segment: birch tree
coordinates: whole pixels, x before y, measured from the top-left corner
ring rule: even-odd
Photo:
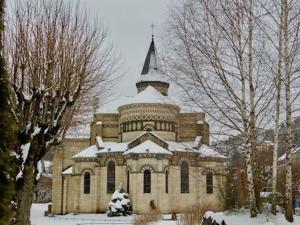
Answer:
[[[204,0],[194,1],[186,1],[183,6],[175,7],[171,12],[168,27],[168,50],[166,60],[168,64],[168,73],[172,75],[173,80],[183,89],[191,102],[199,107],[221,126],[227,127],[228,133],[242,137],[242,146],[246,152],[247,176],[247,182],[251,217],[255,217],[257,213],[257,193],[254,186],[255,172],[253,166],[257,168],[255,160],[256,142],[258,128],[264,128],[270,121],[271,103],[274,96],[272,90],[275,84],[273,83],[266,67],[265,54],[266,54],[265,37],[258,24],[262,15],[261,8],[257,1],[247,0],[243,1],[237,0]],[[269,78],[271,82],[266,82]]]
[[[10,100],[11,110],[18,127],[18,146],[15,150],[16,162],[18,169],[15,181],[17,204],[16,224],[30,225],[30,211],[36,180],[39,176],[38,163],[49,149],[50,145],[60,142],[65,131],[69,113],[80,104],[80,100],[97,95],[115,71],[117,63],[113,53],[113,49],[107,44],[107,30],[103,25],[95,23],[91,24],[87,15],[86,11],[82,10],[79,5],[75,7],[60,0],[55,1],[45,0],[31,0],[26,1],[17,1],[8,17],[5,44],[5,51],[14,97]]]
[[[282,39],[283,27],[283,5],[280,0],[279,1],[275,0],[266,5],[265,2],[261,1],[262,8],[265,12],[265,17],[260,25],[261,28],[265,35],[270,47],[269,53],[266,54],[266,60],[269,65],[269,70],[270,74],[274,74],[275,91],[274,106],[274,111],[273,115],[274,121],[274,143],[272,165],[272,201],[271,199],[272,206],[271,210],[272,214],[276,215],[277,195],[277,162],[278,158],[279,138],[279,134],[280,126],[282,122],[280,116],[281,118],[282,106],[283,108],[282,101],[282,56],[283,52],[282,51],[283,37]]]
[[[299,28],[299,24],[300,20],[298,18],[295,36],[290,36],[291,29],[290,16],[290,11],[294,1],[284,0],[282,1],[283,9],[283,59],[284,67],[283,71],[284,75],[285,97],[286,117],[287,140],[286,159],[286,185],[285,202],[285,217],[289,222],[293,222],[293,217],[292,194],[292,161],[291,157],[292,145],[292,117],[291,119],[292,111],[292,106],[291,91],[292,67],[292,60],[294,60],[293,54],[294,49],[290,48],[290,44],[293,39],[298,42],[297,44],[299,45],[298,38]],[[298,46],[294,46],[298,52]]]

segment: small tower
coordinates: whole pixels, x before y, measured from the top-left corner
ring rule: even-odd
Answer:
[[[137,89],[138,93],[142,91],[148,86],[150,85],[160,92],[162,94],[166,96],[168,95],[168,94],[169,83],[163,80],[165,79],[165,74],[161,67],[157,54],[157,52],[154,41],[153,35],[152,34],[152,39],[149,48],[144,64],[139,80],[136,84]]]

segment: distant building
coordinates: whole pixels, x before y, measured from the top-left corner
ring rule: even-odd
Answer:
[[[300,208],[300,145],[297,145],[293,148],[292,153],[292,176],[293,194],[293,204],[295,208]],[[284,187],[286,159],[286,154],[284,154],[278,158],[278,170],[280,179],[279,180],[279,187],[284,194]]]

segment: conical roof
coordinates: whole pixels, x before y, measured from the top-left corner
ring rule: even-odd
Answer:
[[[157,53],[153,37],[152,36],[152,40],[149,47],[146,58],[144,64],[141,74],[144,75],[149,73],[152,69],[157,70],[158,70],[159,67],[158,62]]]
[[[161,66],[158,55],[157,51],[153,37],[152,38],[152,39],[147,53],[139,81],[157,81],[166,82],[165,79],[165,74]]]

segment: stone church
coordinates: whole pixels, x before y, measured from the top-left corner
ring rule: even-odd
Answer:
[[[52,213],[56,214],[77,213],[97,213],[106,211],[113,192],[121,183],[128,193],[133,205],[133,213],[144,213],[150,211],[150,204],[158,209],[163,213],[181,212],[186,208],[198,204],[204,204],[209,203],[215,209],[221,209],[220,193],[224,180],[225,157],[217,152],[209,146],[209,126],[205,120],[205,114],[201,112],[182,112],[180,106],[174,103],[168,95],[169,84],[166,80],[158,59],[157,52],[153,37],[139,79],[136,84],[137,94],[118,106],[115,113],[96,113],[91,124],[90,138],[67,138],[54,150],[52,196]]]

